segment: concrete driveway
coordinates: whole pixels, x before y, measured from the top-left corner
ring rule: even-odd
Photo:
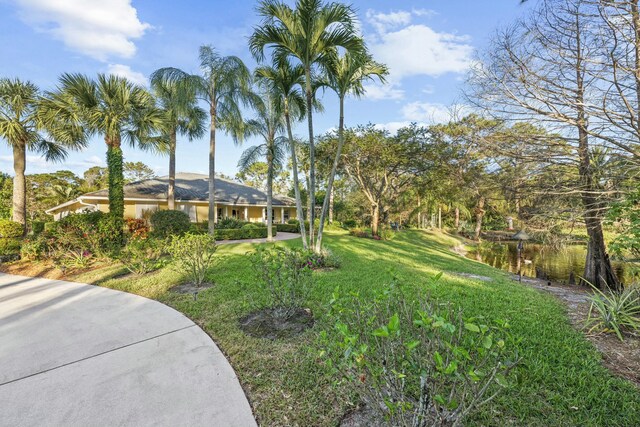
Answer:
[[[17,426],[256,426],[250,406],[231,366],[209,336],[190,320],[178,312],[158,302],[134,295],[89,285],[10,275],[0,273],[0,426]]]

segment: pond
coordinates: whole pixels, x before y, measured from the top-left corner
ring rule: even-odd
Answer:
[[[583,244],[574,244],[566,245],[561,248],[550,248],[540,244],[525,243],[523,253],[522,276],[546,278],[551,281],[568,283],[572,272],[577,283],[584,270],[587,246]],[[465,256],[490,265],[497,268],[517,274],[518,268],[517,242],[482,242]],[[622,262],[614,262],[613,266],[616,273],[627,284],[631,279],[631,269]]]

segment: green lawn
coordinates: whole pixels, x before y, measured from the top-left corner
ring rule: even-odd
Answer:
[[[298,338],[285,341],[270,341],[247,336],[238,329],[237,319],[262,303],[253,281],[249,263],[244,254],[255,246],[247,244],[219,246],[219,261],[211,274],[215,287],[201,293],[195,302],[191,296],[174,294],[167,289],[179,282],[179,276],[167,269],[139,279],[111,278],[123,269],[112,266],[78,276],[74,280],[91,282],[157,299],[176,308],[194,320],[210,334],[228,357],[239,376],[261,425],[334,426],[354,402],[348,387],[329,375],[319,354],[316,338],[318,331],[331,326],[333,321],[325,316],[330,293],[338,285],[344,290],[359,290],[362,296],[389,283],[393,273],[397,275],[418,295],[429,292],[432,296],[461,305],[466,316],[483,315],[490,319],[510,319],[512,333],[520,339],[519,350],[524,359],[520,384],[508,390],[469,421],[468,425],[584,426],[640,426],[640,391],[630,383],[614,377],[600,364],[600,354],[569,323],[562,305],[551,297],[511,281],[500,271],[453,254],[448,250],[458,242],[450,236],[414,231],[401,232],[390,242],[354,238],[341,231],[331,231],[326,238],[327,246],[343,260],[340,270],[317,272],[317,282],[308,305],[314,312],[317,322],[314,328]],[[467,272],[495,278],[491,283],[457,277],[452,272]],[[436,285],[429,284],[429,278],[440,271],[445,273]],[[298,241],[279,244],[295,245]]]

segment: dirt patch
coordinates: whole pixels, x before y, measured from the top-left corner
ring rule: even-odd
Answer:
[[[380,414],[367,406],[361,406],[346,414],[340,422],[339,427],[391,427],[391,425],[385,420],[381,418]]]
[[[184,284],[178,285],[171,288],[170,291],[177,293],[184,294],[189,294],[196,295],[200,292],[215,286],[211,283],[205,283],[198,286],[192,283],[186,283]]]
[[[634,336],[625,336],[625,341],[620,341],[614,334],[596,333],[588,333],[584,326],[587,319],[590,306],[588,297],[592,294],[589,289],[579,286],[563,285],[533,278],[523,277],[521,283],[554,295],[565,304],[570,321],[576,329],[582,331],[587,339],[602,353],[603,363],[611,372],[628,380],[640,387],[640,337]],[[514,274],[514,280],[518,280]]]
[[[245,316],[239,320],[239,327],[247,334],[254,337],[271,339],[292,338],[302,333],[313,326],[314,322],[311,310],[299,308],[289,315],[284,315],[277,309],[267,308],[251,313]]]

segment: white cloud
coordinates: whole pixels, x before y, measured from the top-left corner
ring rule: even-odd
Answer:
[[[401,26],[409,24],[412,18],[411,12],[405,11],[400,11],[387,13],[387,14],[369,9],[366,13],[366,20],[380,33],[384,33],[389,30]]]
[[[390,131],[390,134],[395,135],[399,129],[411,125],[412,121],[396,121],[394,122],[390,122],[386,123],[376,124],[373,126],[377,129]],[[426,125],[426,123],[417,123],[419,126]]]
[[[413,122],[426,122],[437,123],[449,121],[452,116],[451,110],[445,105],[436,103],[420,102],[412,102],[403,106],[401,111],[404,118]]]
[[[131,82],[144,86],[148,85],[148,80],[144,74],[135,71],[131,69],[128,65],[118,64],[109,64],[108,68],[107,73],[127,78]]]
[[[131,4],[131,0],[103,0],[97,1],[75,0],[16,0],[21,7],[21,15],[24,21],[33,26],[39,31],[49,33],[61,41],[69,48],[104,62],[111,56],[130,58],[136,53],[136,46],[132,40],[139,38],[151,27],[148,23],[141,22],[138,18],[137,11]]]
[[[448,73],[463,73],[470,67],[473,47],[468,43],[469,39],[465,36],[459,36],[451,33],[437,32],[425,25],[410,25],[395,31],[382,33],[379,38],[369,45],[375,59],[388,65],[392,78],[399,80],[405,77],[419,75],[425,75],[435,77]]]
[[[364,97],[370,100],[396,100],[403,99],[405,94],[404,90],[400,89],[397,83],[392,82],[388,82],[387,84],[378,83],[368,84],[364,85],[365,93]]]

